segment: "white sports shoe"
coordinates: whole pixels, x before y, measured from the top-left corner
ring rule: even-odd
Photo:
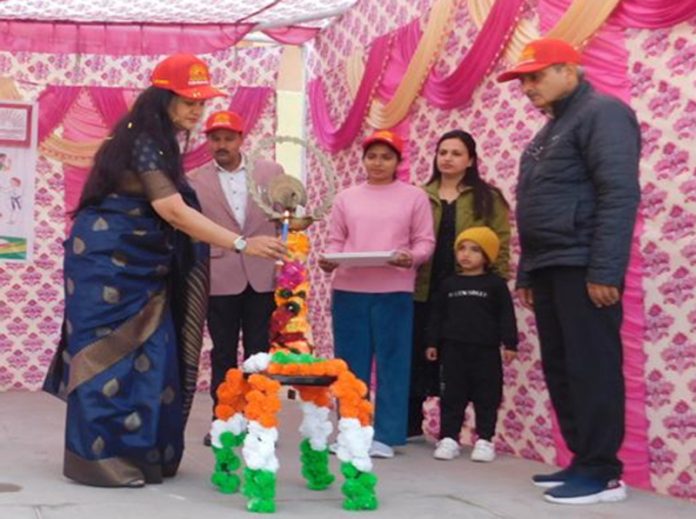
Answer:
[[[471,454],[470,459],[476,462],[492,462],[496,457],[495,445],[493,443],[483,439],[478,439],[475,443],[474,448]]]
[[[434,450],[433,456],[435,459],[444,460],[452,460],[460,455],[460,449],[459,445],[456,441],[451,438],[444,438],[437,442],[435,452]]]
[[[385,458],[383,459],[393,458],[395,454],[393,448],[379,441],[373,440],[373,441],[369,450],[369,456],[375,458]]]

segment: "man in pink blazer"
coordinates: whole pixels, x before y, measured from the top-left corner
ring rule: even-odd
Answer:
[[[244,359],[258,352],[269,351],[268,333],[270,316],[274,309],[274,261],[245,255],[244,250],[248,238],[259,235],[276,235],[275,226],[249,195],[245,172],[250,166],[241,150],[244,138],[244,120],[235,112],[221,111],[212,114],[206,122],[205,129],[208,145],[214,161],[192,172],[188,179],[196,192],[205,216],[241,235],[231,250],[211,246],[211,282],[207,322],[213,345],[211,356],[212,371],[211,394],[216,403],[216,390],[230,368],[237,367],[237,351],[240,330],[242,330]],[[275,176],[283,174],[282,166],[270,161],[258,161],[253,168],[254,179],[259,189],[263,189]]]

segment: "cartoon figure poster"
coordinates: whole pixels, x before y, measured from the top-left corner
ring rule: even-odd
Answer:
[[[32,257],[34,233],[34,184],[37,159],[37,114],[38,110],[36,105],[9,101],[0,101],[0,261],[31,261]]]

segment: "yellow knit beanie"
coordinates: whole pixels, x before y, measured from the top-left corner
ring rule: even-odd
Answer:
[[[490,263],[494,263],[497,259],[500,247],[500,241],[496,233],[488,227],[471,227],[461,232],[456,238],[454,248],[456,253],[461,243],[466,240],[471,241],[480,246]]]

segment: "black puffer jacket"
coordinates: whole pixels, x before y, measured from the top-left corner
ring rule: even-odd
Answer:
[[[621,287],[627,265],[640,192],[638,169],[640,154],[640,129],[634,113],[629,107],[616,98],[599,94],[584,80],[573,93],[553,105],[554,116],[535,137],[522,155],[518,185],[516,215],[522,250],[517,277],[517,288],[530,286],[529,273],[537,269],[553,266],[588,266],[587,281]]]

